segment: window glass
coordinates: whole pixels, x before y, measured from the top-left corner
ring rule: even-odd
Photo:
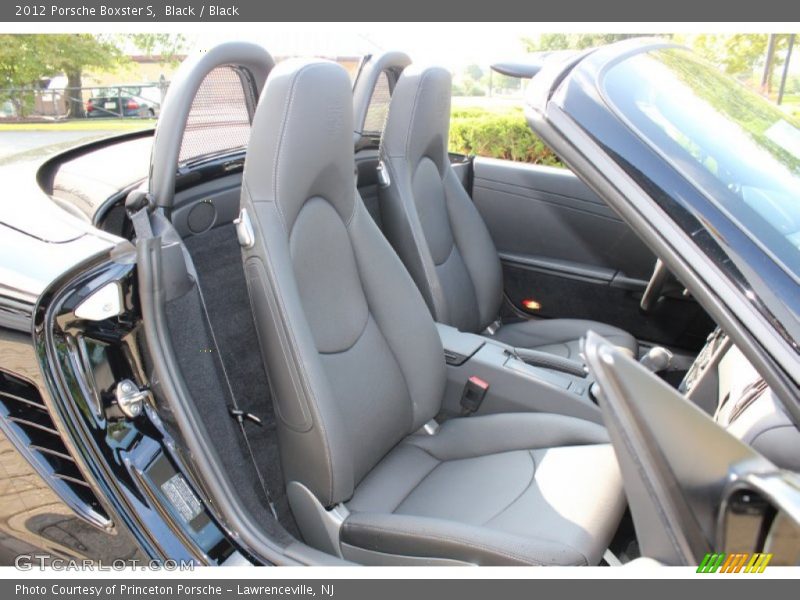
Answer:
[[[620,62],[607,71],[603,83],[608,98],[615,107],[642,136],[681,172],[737,221],[738,225],[796,275],[800,275],[800,124],[778,107],[722,73],[716,68],[683,49],[661,49],[635,55]]]

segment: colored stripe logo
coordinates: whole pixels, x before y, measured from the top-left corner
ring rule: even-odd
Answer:
[[[773,554],[757,553],[732,553],[728,554],[724,553],[707,553],[698,567],[696,573],[763,573],[773,556]]]

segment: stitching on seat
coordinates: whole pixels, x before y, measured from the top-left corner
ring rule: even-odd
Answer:
[[[427,449],[414,443],[414,440],[406,439],[403,443],[407,444],[422,451],[428,455],[433,459],[439,461],[440,463],[445,462],[445,460],[437,456]]]
[[[460,460],[469,460],[473,458],[493,456],[519,451],[521,450],[514,450],[449,460],[440,460],[425,449],[410,443],[414,447],[426,453],[434,459],[439,461],[404,497],[390,513],[395,514],[398,507],[409,498],[412,494],[435,470],[443,464]],[[533,472],[530,480],[524,490],[505,507],[496,514],[480,525],[489,529],[488,523],[495,519],[508,509],[528,491],[534,483],[538,465],[532,449],[526,449],[534,466]],[[570,550],[583,558],[583,565],[589,565],[588,557],[582,552],[576,548],[560,540],[552,540],[536,536],[536,538],[530,538],[562,546]],[[378,527],[351,524],[350,528],[365,527],[369,527],[379,531],[383,531],[387,533],[394,533],[408,536],[413,535],[393,530],[383,530]],[[470,541],[452,537],[452,541],[479,546]],[[432,539],[448,540],[449,538],[444,537],[428,536]],[[510,554],[506,554],[506,557],[522,559],[522,557],[516,557]],[[491,547],[486,546],[482,549],[492,550]],[[414,515],[406,515],[399,513],[399,516],[416,516]],[[499,549],[495,551],[502,553]]]
[[[453,236],[453,242],[449,251],[447,255],[442,262],[438,263],[434,262],[434,267],[440,267],[447,263],[452,256],[456,248],[455,238]]]
[[[482,525],[485,526],[505,512],[521,498],[531,488],[535,481],[536,470],[538,466],[532,450],[527,451],[533,465],[533,469],[530,480],[523,490],[503,508],[498,511],[495,515],[484,521]]]
[[[479,297],[479,291],[468,265],[461,250],[458,245],[457,235],[453,226],[452,217],[452,212],[450,206],[451,202],[445,182],[448,168],[452,170],[452,166],[448,164],[445,168],[445,178],[442,179],[445,209],[447,213],[448,221],[453,239],[453,245],[458,250],[463,266],[472,288],[475,299],[475,304],[478,312],[477,317],[478,322],[482,321],[481,309],[481,305]]]
[[[284,109],[281,115],[281,128],[275,151],[275,155],[272,168],[274,173],[273,190],[274,199],[279,217],[286,231],[288,232],[288,224],[283,213],[283,209],[279,200],[279,188],[278,165],[285,136],[289,125],[287,116],[288,117],[294,98],[296,84],[304,70],[310,66],[306,65],[298,70],[292,80],[289,91],[284,105]]]
[[[430,76],[431,71],[425,70],[420,78],[419,84],[416,91],[412,107],[411,116],[406,132],[405,147],[405,154],[407,158],[410,155],[411,145],[411,131],[413,127],[416,114],[420,98],[426,81]]]
[[[351,210],[350,214],[345,222],[345,227],[348,231],[355,217],[358,204],[363,201],[356,187],[354,186],[353,206]]]
[[[280,288],[272,260],[271,254],[262,232],[261,243],[264,253],[264,258],[261,262],[270,281],[273,291],[270,295],[273,299],[280,316],[280,324],[289,343],[289,352],[295,363],[290,370],[290,375],[294,376],[294,370],[298,369],[296,375],[307,398],[309,407],[312,412],[312,426],[318,426],[322,438],[326,462],[330,475],[328,494],[329,498],[333,498],[335,487],[334,480],[335,476],[332,458],[332,449],[326,428],[320,415],[319,404],[313,387],[304,373],[307,373],[306,360],[298,350],[299,345],[293,328],[288,326],[289,320],[287,311],[283,301],[285,297],[280,292]]]
[[[366,330],[370,320],[372,316],[369,310],[367,312],[367,316],[362,327],[360,331],[351,345],[346,348],[338,350],[328,351],[324,351],[316,350],[320,355],[327,356],[342,354],[347,352],[354,348],[358,343],[363,336]]]
[[[390,512],[394,514],[397,509],[406,501],[433,472],[444,463],[444,461],[440,461],[429,470],[405,495]],[[437,460],[435,457],[431,457]]]
[[[409,379],[404,369],[403,364],[399,359],[392,345],[387,338],[378,320],[374,317],[372,307],[371,309],[370,295],[367,291],[367,286],[364,285],[365,279],[363,275],[363,261],[356,250],[352,245],[352,238],[350,241],[356,265],[357,274],[362,285],[365,301],[367,305],[368,315],[368,319],[372,318],[380,335],[389,351],[398,369],[401,373],[407,396],[411,403],[411,417],[408,429],[409,433],[412,430],[417,411],[417,404],[415,398],[412,394],[408,383]]]

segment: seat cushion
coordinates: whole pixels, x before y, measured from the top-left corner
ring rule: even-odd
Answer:
[[[478,564],[581,565],[598,564],[616,529],[625,506],[620,475],[605,429],[593,423],[559,415],[530,413],[492,415],[448,420],[435,435],[416,434],[403,441],[366,476],[347,505],[351,513],[342,527],[341,542],[383,554],[446,559]]]
[[[515,347],[532,349],[572,359],[579,360],[580,348],[580,339],[585,336],[587,331],[592,330],[608,340],[613,344],[631,352],[633,357],[638,358],[638,343],[634,337],[622,329],[595,321],[575,319],[545,319],[541,320],[531,320],[503,325],[492,338]]]

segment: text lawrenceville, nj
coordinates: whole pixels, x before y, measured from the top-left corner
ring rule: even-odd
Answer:
[[[245,585],[227,586],[215,584],[192,585],[180,584],[137,585],[131,584],[86,585],[60,583],[47,585],[36,585],[16,584],[15,591],[17,596],[42,596],[48,594],[59,596],[103,597],[111,595],[140,596],[170,596],[174,595],[192,597],[201,596],[220,596],[226,593],[234,593],[241,596],[308,596],[313,597],[318,595],[328,597],[334,596],[333,585],[314,586],[305,584],[279,585]]]

